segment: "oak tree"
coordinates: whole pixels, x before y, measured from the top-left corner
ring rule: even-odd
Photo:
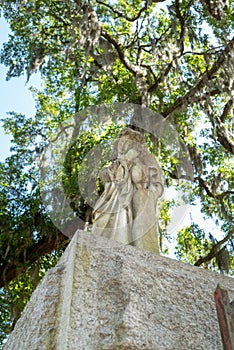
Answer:
[[[161,0],[132,0],[126,1],[92,0],[88,1],[68,0],[61,2],[53,0],[5,0],[1,2],[1,13],[10,25],[11,33],[1,52],[1,62],[8,67],[7,80],[25,74],[28,85],[32,74],[39,73],[44,85],[42,90],[31,88],[37,107],[36,116],[26,117],[12,112],[4,121],[4,128],[12,137],[14,145],[11,156],[1,163],[0,182],[0,249],[1,253],[0,270],[1,301],[4,311],[1,317],[3,339],[10,330],[38,280],[54,264],[68,243],[68,239],[54,226],[46,212],[40,197],[36,161],[59,125],[75,114],[92,105],[121,102],[139,104],[159,113],[175,126],[181,142],[187,147],[192,162],[194,179],[186,185],[180,182],[172,159],[160,142],[150,144],[153,152],[157,153],[165,178],[165,185],[185,191],[185,186],[189,186],[189,201],[192,206],[200,202],[204,218],[212,218],[219,222],[220,232],[219,239],[210,232],[204,232],[197,221],[177,233],[176,253],[178,258],[196,265],[232,273],[233,261],[234,162],[233,105],[234,38],[233,34],[234,2],[221,0],[208,1],[180,0],[165,1]],[[70,180],[66,185],[68,193],[73,194],[74,209],[84,218],[89,208],[80,196],[73,177],[74,162],[67,162],[66,171]],[[71,149],[69,159],[79,158],[97,142],[94,135],[88,135]],[[169,238],[166,232],[172,201],[164,201],[161,208],[161,242]],[[114,131],[108,130],[105,137],[114,136]]]

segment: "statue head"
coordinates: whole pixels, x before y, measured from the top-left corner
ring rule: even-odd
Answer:
[[[139,132],[132,129],[128,127],[126,127],[120,132],[118,140],[119,139],[124,138],[132,140],[139,143],[143,144],[145,143],[144,136]]]
[[[112,159],[117,159],[119,154],[125,154],[131,149],[139,150],[140,151],[145,143],[144,136],[139,132],[132,129],[128,127],[125,127],[120,133],[117,140],[116,140],[114,144],[114,148],[112,156]]]

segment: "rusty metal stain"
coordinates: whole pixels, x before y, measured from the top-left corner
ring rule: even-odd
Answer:
[[[218,284],[214,294],[219,324],[224,350],[234,350],[234,299],[230,304],[230,302],[227,290],[223,288]]]

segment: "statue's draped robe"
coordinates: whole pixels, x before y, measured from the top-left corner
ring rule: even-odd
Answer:
[[[131,233],[133,221],[132,211],[130,208],[133,195],[133,185],[130,177],[130,173],[126,161],[115,161],[110,167],[106,168],[101,172],[100,177],[101,180],[104,185],[104,191],[94,208],[94,221],[93,230],[95,234],[103,235],[114,240],[127,244],[132,241]]]
[[[161,178],[161,172],[158,164],[153,156],[148,153],[147,158],[143,162],[136,158],[135,160],[129,160],[127,156],[123,156],[113,161],[109,167],[103,169],[99,176],[104,186],[104,191],[94,207],[94,218],[93,231],[95,234],[102,235],[120,242],[133,245],[139,248],[159,253],[157,229],[158,224],[157,211],[157,200],[162,195],[163,189]]]

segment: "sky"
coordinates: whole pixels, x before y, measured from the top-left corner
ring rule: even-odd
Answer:
[[[40,82],[38,76],[34,75],[31,78],[28,84],[26,86],[26,75],[21,77],[11,78],[10,81],[6,81],[7,68],[1,64],[0,67],[0,120],[6,118],[8,112],[14,111],[18,113],[22,113],[28,116],[33,116],[35,113],[35,103],[31,93],[28,88],[31,86],[40,87]],[[4,161],[6,157],[10,154],[10,142],[11,136],[5,134],[2,126],[2,122],[0,121],[0,161]],[[0,49],[2,49],[3,43],[7,41],[9,30],[8,25],[4,19],[0,18]]]

